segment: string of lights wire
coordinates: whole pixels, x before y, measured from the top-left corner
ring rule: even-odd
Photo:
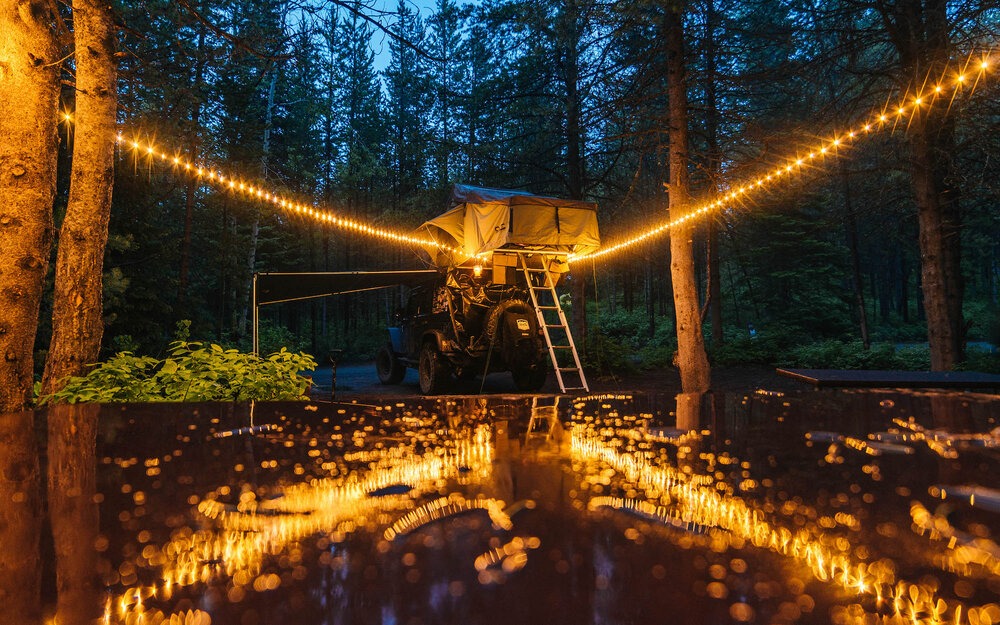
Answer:
[[[289,214],[359,234],[404,244],[438,248],[447,252],[458,252],[455,248],[433,239],[407,234],[343,216],[332,210],[297,200],[290,195],[268,188],[265,183],[250,181],[227,172],[222,168],[183,156],[180,150],[171,149],[156,143],[151,139],[144,139],[137,135],[130,137],[120,131],[116,136],[116,142],[122,151],[131,152],[135,158],[145,157],[152,162],[159,162],[170,167],[176,172],[193,177],[201,184],[210,186],[222,192],[230,192],[247,200],[268,203]],[[63,120],[68,123],[73,119],[71,113],[63,112]]]
[[[774,168],[753,178],[730,185],[727,192],[712,196],[681,216],[662,222],[587,255],[570,256],[569,261],[593,260],[611,255],[656,238],[685,223],[718,212],[738,201],[747,202],[756,194],[767,190],[825,159],[839,156],[842,151],[885,130],[891,131],[911,121],[920,111],[928,110],[938,101],[947,97],[949,104],[964,91],[969,95],[974,91],[993,66],[995,53],[991,51],[986,53],[975,53],[967,57],[957,71],[947,71],[936,81],[928,76],[922,87],[904,95],[893,105],[888,104],[868,116],[865,121],[854,127],[837,132],[830,137],[786,160]]]
[[[923,87],[907,94],[894,104],[880,108],[855,127],[839,131],[757,177],[731,184],[726,192],[712,196],[682,215],[653,225],[587,255],[570,255],[571,262],[604,258],[656,238],[685,223],[706,217],[738,202],[750,202],[756,194],[766,191],[829,158],[840,156],[842,152],[865,139],[887,130],[891,131],[910,122],[920,112],[928,109],[947,97],[949,104],[962,93],[972,94],[993,66],[995,52],[970,54],[957,70],[944,73],[939,80],[926,79]],[[402,244],[436,248],[449,253],[460,252],[455,248],[436,240],[377,226],[371,223],[343,216],[314,202],[307,203],[267,187],[265,183],[249,181],[216,166],[183,156],[181,151],[162,146],[149,139],[118,133],[115,139],[121,150],[169,166],[176,172],[193,177],[202,184],[252,200],[268,203],[289,214],[351,232]],[[62,114],[67,123],[73,121],[69,112]]]

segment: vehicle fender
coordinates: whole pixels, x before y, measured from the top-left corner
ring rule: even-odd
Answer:
[[[392,351],[398,354],[405,353],[405,347],[403,343],[402,328],[398,327],[389,327],[388,332]]]
[[[428,342],[433,342],[439,352],[448,352],[452,351],[450,342],[446,340],[446,339],[442,333],[436,330],[430,330],[425,332],[421,338],[421,345]]]

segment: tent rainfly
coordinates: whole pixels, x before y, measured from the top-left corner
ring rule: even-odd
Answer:
[[[539,249],[570,254],[584,255],[597,250],[600,245],[597,217],[597,205],[590,202],[543,197],[521,191],[489,189],[463,185],[455,185],[448,211],[420,226],[417,231],[419,235],[430,238],[442,246],[459,250],[453,254],[433,245],[425,248],[437,266],[444,267],[460,265],[474,256],[502,248],[515,249]]]

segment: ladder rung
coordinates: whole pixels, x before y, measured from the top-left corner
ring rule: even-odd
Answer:
[[[539,305],[536,307],[540,310],[559,310],[559,306],[549,306]]]
[[[545,324],[545,328],[550,329],[565,329],[566,327],[565,325],[559,324]]]
[[[581,370],[575,367],[561,367],[558,371],[565,372],[578,372]]]
[[[548,271],[546,269],[534,268],[525,267],[522,269],[526,272],[537,273],[544,273]]]
[[[589,390],[585,387],[580,386],[576,387],[564,387],[563,389],[564,393],[565,391],[580,390]]]
[[[566,345],[551,345],[552,350],[553,349],[572,349],[572,346]]]

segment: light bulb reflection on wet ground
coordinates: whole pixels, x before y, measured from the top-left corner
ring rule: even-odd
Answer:
[[[442,399],[442,413],[415,418],[405,405],[374,410],[375,419],[344,429],[324,417],[321,425],[282,420],[283,426],[246,432],[295,459],[313,458],[313,469],[266,457],[258,465],[276,468],[277,484],[259,491],[246,485],[222,486],[195,501],[197,513],[190,524],[174,527],[168,542],[144,541],[137,560],[122,565],[122,579],[160,579],[156,584],[136,584],[108,600],[104,622],[151,622],[211,588],[224,588],[233,603],[250,594],[280,593],[302,581],[315,564],[303,556],[302,544],[317,544],[319,561],[375,540],[379,559],[393,552],[402,560],[407,581],[423,573],[413,566],[447,556],[440,552],[413,557],[413,546],[470,526],[489,542],[463,554],[464,571],[482,588],[510,587],[537,573],[541,562],[556,562],[560,574],[572,569],[565,556],[553,561],[551,537],[538,529],[552,505],[552,492],[536,491],[525,475],[573,475],[565,504],[574,511],[570,523],[599,523],[608,528],[630,523],[623,536],[638,545],[660,543],[708,554],[733,553],[764,571],[786,560],[797,578],[812,578],[827,591],[795,592],[802,610],[821,600],[835,623],[985,623],[999,608],[995,604],[969,605],[998,573],[998,549],[983,530],[957,525],[917,504],[909,506],[906,523],[878,523],[878,536],[872,535],[872,498],[849,482],[815,505],[799,496],[778,497],[772,477],[719,438],[716,428],[683,429],[651,425],[656,408],[636,409],[642,398],[619,394],[577,398],[571,415],[554,416],[566,425],[543,432],[530,431],[529,412],[494,422],[486,402],[474,409]],[[789,440],[814,462],[812,472],[856,470],[855,479],[886,479],[895,463],[950,459],[929,452],[923,440],[974,440],[973,435],[918,432],[915,424],[892,433],[886,420],[870,432],[801,431]],[[181,461],[153,463],[140,457],[117,458],[110,465],[125,471],[169,467]],[[756,393],[739,402],[771,403],[785,414],[796,398]],[[734,620],[752,621],[762,608],[741,598],[730,606]],[[713,575],[701,596],[717,599],[731,593],[728,580]],[[949,593],[928,576],[935,569],[965,578]],[[906,565],[883,546],[898,542],[915,553]],[[823,452],[831,442],[845,449],[840,462],[825,464]],[[507,484],[521,480],[523,496],[496,486],[505,479]],[[534,467],[518,478],[511,460]],[[339,444],[321,453],[326,435]],[[909,575],[916,560],[926,573]],[[976,444],[975,451],[992,454],[990,447]],[[148,506],[153,494],[147,489],[141,500]],[[176,612],[168,618],[202,618]],[[236,434],[212,441],[234,441]]]

